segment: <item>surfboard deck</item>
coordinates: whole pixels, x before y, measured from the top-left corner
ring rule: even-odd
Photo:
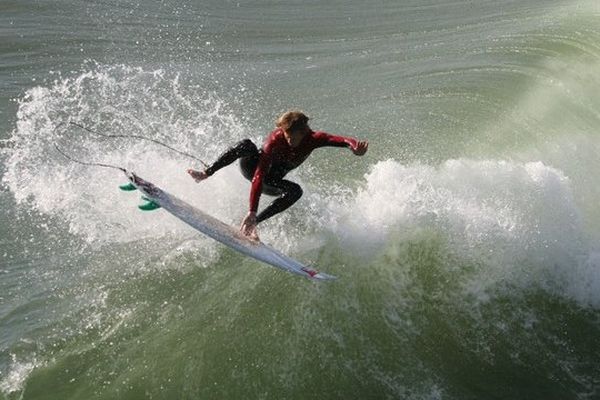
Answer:
[[[336,277],[316,270],[282,253],[270,246],[260,241],[253,240],[245,236],[237,229],[194,207],[182,200],[166,192],[150,182],[143,179],[132,172],[127,171],[126,175],[131,183],[146,196],[148,200],[158,205],[174,216],[201,232],[215,240],[246,255],[280,269],[313,280],[332,280]]]

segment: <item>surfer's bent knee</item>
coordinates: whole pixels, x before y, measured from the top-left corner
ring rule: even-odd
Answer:
[[[292,184],[287,193],[286,192],[286,196],[293,200],[294,202],[298,200],[302,197],[303,193],[303,190],[301,186],[295,183],[291,182]]]
[[[259,152],[255,144],[249,139],[245,139],[239,142],[237,146],[240,150],[239,166],[242,174],[246,179],[251,181],[254,175],[259,159]]]

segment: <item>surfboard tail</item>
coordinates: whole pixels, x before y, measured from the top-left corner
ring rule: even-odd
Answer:
[[[314,269],[308,267],[305,267],[301,268],[302,271],[309,275],[309,278],[317,280],[333,280],[337,279],[335,276],[320,272]]]
[[[335,276],[324,273],[318,273],[313,277],[312,277],[313,279],[327,281],[335,280],[338,278]]]

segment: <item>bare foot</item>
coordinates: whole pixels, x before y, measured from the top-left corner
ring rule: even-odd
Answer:
[[[205,171],[201,171],[190,169],[187,170],[187,171],[190,176],[197,182],[201,182],[201,181],[206,179],[209,177],[206,173]]]

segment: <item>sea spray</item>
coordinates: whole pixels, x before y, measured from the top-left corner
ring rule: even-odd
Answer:
[[[464,262],[479,264],[479,270],[465,285],[465,290],[481,291],[481,296],[485,298],[487,289],[506,284],[526,288],[532,285],[541,287],[579,301],[584,305],[600,306],[600,299],[595,289],[600,283],[599,265],[592,266],[597,244],[586,235],[578,206],[573,197],[570,181],[561,171],[540,162],[521,163],[498,160],[474,160],[460,159],[447,161],[438,166],[415,164],[406,166],[392,160],[380,162],[365,177],[366,181],[353,198],[331,208],[331,228],[343,245],[359,253],[377,254],[399,238],[406,240],[424,230],[435,232],[445,240],[448,251]]]

